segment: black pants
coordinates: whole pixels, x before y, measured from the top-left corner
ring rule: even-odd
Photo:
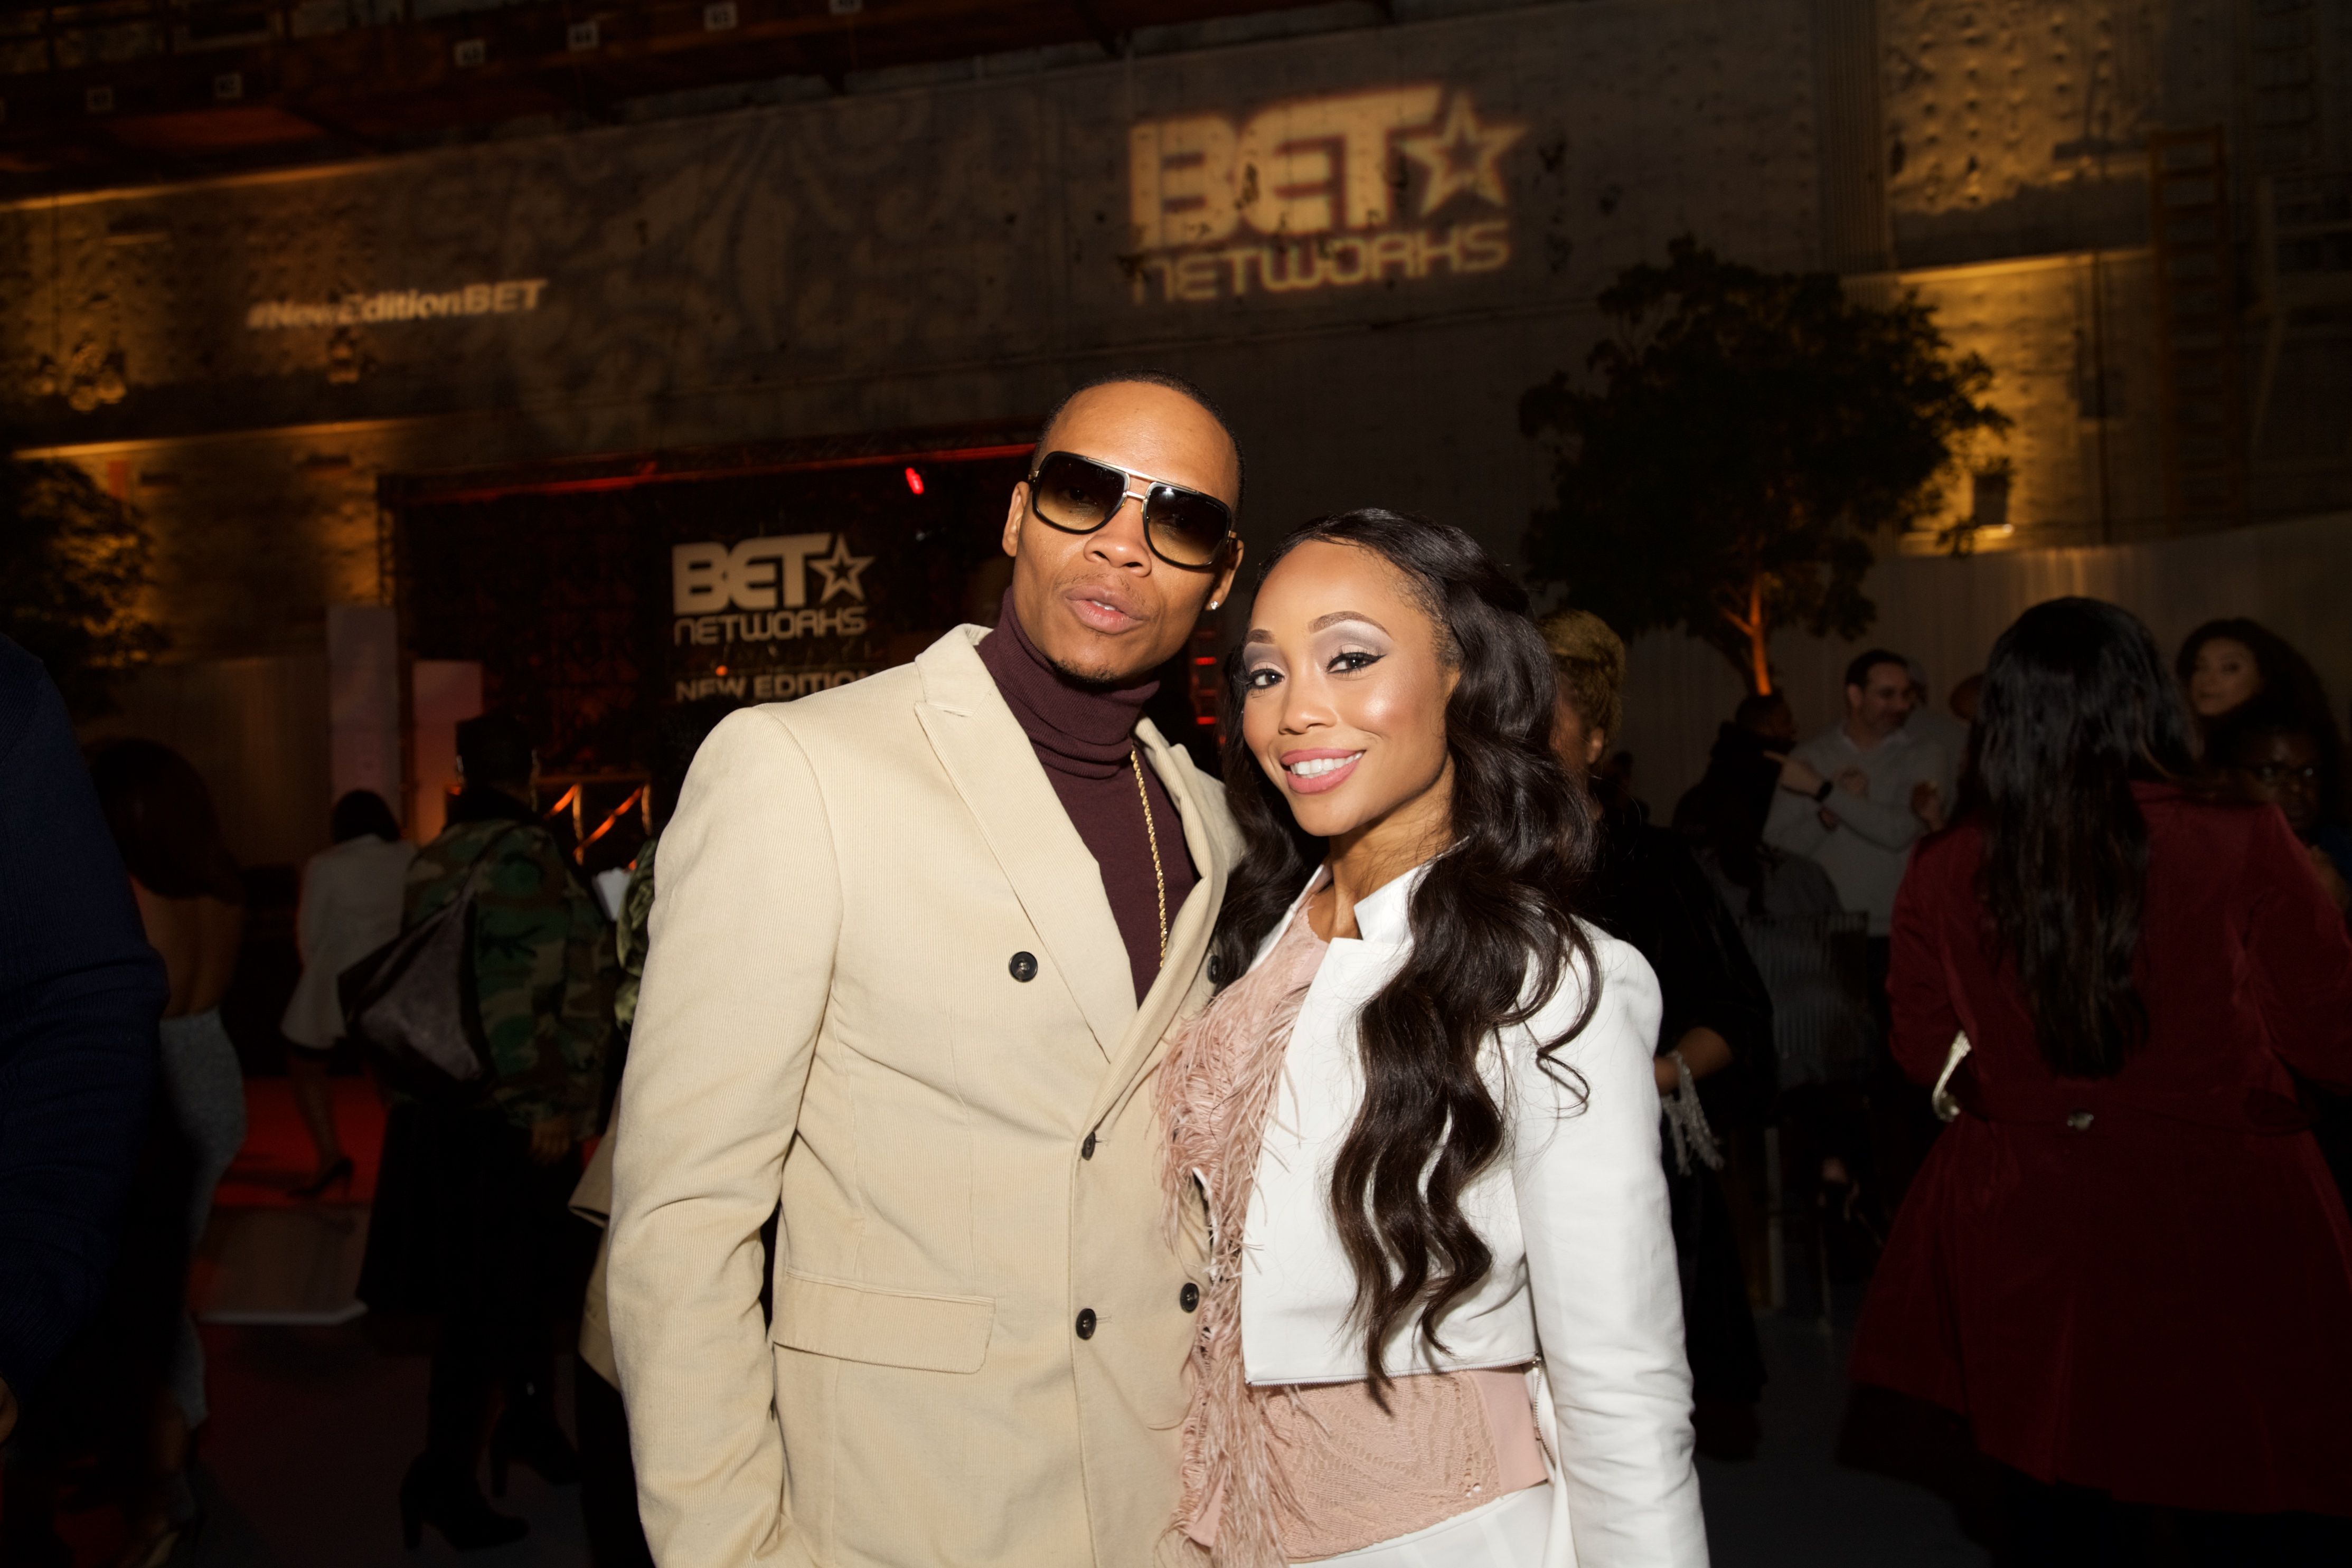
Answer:
[[[1789,1249],[1786,1272],[1789,1311],[1809,1317],[1829,1311],[1822,1281],[1849,1282],[1868,1279],[1885,1233],[1885,1217],[1881,1212],[1868,1089],[1859,1082],[1801,1085],[1782,1092],[1777,1115],[1782,1204]],[[1822,1167],[1832,1157],[1844,1166],[1850,1186],[1825,1187]]]
[[[2103,1491],[2060,1483],[2044,1484],[2006,1469],[2001,1477],[2008,1551],[2001,1560],[2005,1568],[2147,1568],[2180,1563],[2203,1568],[2340,1568],[2352,1559],[2352,1520],[2305,1514],[2246,1515],[2167,1509],[2118,1502]]]
[[[507,1409],[524,1421],[553,1421],[551,1324],[541,1313],[460,1309],[445,1316],[432,1359],[428,1393],[426,1449],[447,1474],[472,1477],[481,1449],[493,1395],[503,1393]]]
[[[581,1499],[592,1568],[655,1568],[637,1510],[636,1490],[626,1412],[620,1392],[583,1361],[575,1368],[576,1414],[583,1482]]]
[[[503,1390],[508,1407],[527,1424],[551,1418],[552,1324],[579,1300],[594,1237],[565,1207],[579,1173],[576,1156],[541,1166],[530,1158],[529,1136],[494,1106],[451,1107],[403,1103],[390,1115],[360,1292],[373,1312],[436,1317],[440,1324],[428,1387],[427,1449],[451,1478],[474,1476],[492,1397]]]
[[[1696,1164],[1690,1175],[1676,1172],[1671,1149],[1664,1155],[1673,1228],[1683,1290],[1686,1354],[1693,1379],[1695,1401],[1711,1405],[1753,1405],[1759,1397],[1766,1375],[1730,1211],[1717,1174]]]

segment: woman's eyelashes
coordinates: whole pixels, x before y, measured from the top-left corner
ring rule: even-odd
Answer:
[[[1360,673],[1386,657],[1385,651],[1364,648],[1346,648],[1328,654],[1322,666],[1326,674],[1343,676]],[[1248,667],[1244,671],[1243,682],[1246,692],[1255,693],[1271,689],[1286,679],[1282,665],[1268,662]]]

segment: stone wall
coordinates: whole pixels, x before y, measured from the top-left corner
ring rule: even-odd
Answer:
[[[61,438],[194,434],[496,410],[509,417],[509,445],[672,442],[929,418],[959,374],[1001,393],[1058,378],[1071,362],[1479,313],[1575,310],[1618,269],[1688,228],[1762,266],[1805,266],[1816,247],[1806,10],[1786,0],[1736,6],[1679,1],[1565,6],[509,142],[223,186],[180,187],[10,211],[0,230],[0,334],[17,395],[78,356],[120,366],[125,395],[75,415],[41,397],[9,411]],[[1139,147],[1162,145],[1164,215],[1137,213]],[[1210,152],[1250,189],[1203,207],[1203,153]],[[1480,229],[1472,254],[1452,245],[1460,228]]]
[[[1844,268],[1866,292],[1919,288],[1959,345],[1986,355],[2017,432],[1971,464],[2011,463],[2006,535],[1981,536],[1986,550],[2161,532],[2144,145],[2152,130],[2236,120],[2239,24],[2219,0],[1614,0],[1517,5],[1423,0],[1413,21],[1071,68],[975,67],[970,81],[869,84],[836,98],[482,143],[361,164],[0,208],[0,417],[26,446],[72,455],[147,510],[160,536],[158,602],[183,660],[317,654],[329,604],[381,600],[374,483],[384,473],[1030,416],[1082,374],[1141,362],[1191,375],[1228,408],[1251,452],[1245,534],[1262,544],[1304,515],[1370,501],[1458,518],[1507,556],[1547,485],[1547,455],[1517,433],[1518,393],[1583,360],[1604,324],[1594,300],[1614,274],[1685,232],[1755,266]],[[2299,472],[2299,507],[2352,500],[2340,455]],[[2341,431],[2295,402],[2279,418],[2284,444]],[[1968,517],[1979,488],[1961,473],[1943,524]]]
[[[1253,452],[1248,530],[1261,540],[1308,513],[1373,499],[1457,517],[1510,554],[1548,466],[1516,428],[1517,393],[1584,356],[1600,324],[1591,301],[1615,271],[1686,232],[1768,267],[1819,266],[1821,225],[1812,144],[1815,50],[1803,0],[1612,0],[1492,14],[478,146],[333,170],[15,207],[0,224],[0,418],[98,467],[157,521],[164,610],[183,658],[317,647],[326,602],[376,596],[373,479],[383,472],[1014,416],[1044,410],[1076,376],[1134,361],[1179,369],[1228,404]],[[1232,177],[1217,203],[1185,193],[1202,188],[1202,136]]]

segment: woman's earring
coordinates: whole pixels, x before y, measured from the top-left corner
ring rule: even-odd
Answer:
[[[1208,611],[1213,612],[1219,608],[1219,601],[1212,600],[1207,606]]]

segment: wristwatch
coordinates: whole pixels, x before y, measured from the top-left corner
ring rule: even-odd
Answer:
[[[1824,779],[1812,795],[1817,803],[1826,803],[1835,787],[1832,780]]]

